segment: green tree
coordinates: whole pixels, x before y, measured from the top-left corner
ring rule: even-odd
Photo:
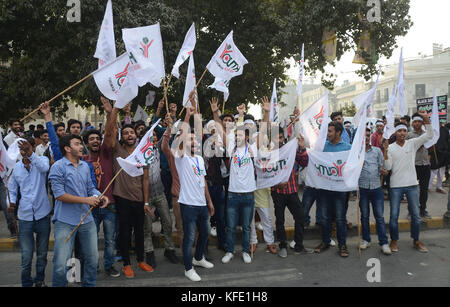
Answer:
[[[226,108],[231,110],[241,103],[255,103],[262,95],[270,96],[273,79],[278,78],[279,89],[284,86],[287,78],[285,73],[289,65],[286,59],[293,57],[299,61],[302,43],[305,43],[305,52],[308,63],[307,72],[325,71],[326,61],[323,55],[321,44],[323,29],[333,28],[338,36],[337,58],[333,66],[347,50],[355,49],[362,31],[369,30],[376,55],[390,57],[396,45],[397,37],[405,35],[412,24],[409,15],[409,0],[398,0],[382,1],[381,23],[369,23],[358,16],[368,12],[367,1],[329,0],[270,0],[248,1],[218,0],[161,0],[143,1],[123,0],[113,2],[115,36],[118,56],[125,51],[121,36],[121,29],[147,25],[160,22],[163,41],[166,72],[170,72],[187,30],[193,21],[197,24],[197,45],[195,50],[196,72],[199,77],[211,57],[230,30],[234,30],[234,38],[237,45],[250,63],[244,67],[244,74],[231,80],[230,95]],[[1,0],[0,5],[0,76],[0,124],[12,117],[20,117],[43,102],[96,69],[97,63],[93,56],[107,0],[81,0],[81,23],[68,23],[66,16],[67,12],[66,1],[56,0]],[[99,105],[99,91],[91,78],[68,93],[73,101],[83,106]],[[220,94],[206,87],[213,83],[213,76],[207,73],[198,89],[202,112],[209,114],[208,98]],[[169,92],[169,100],[181,105],[187,64],[180,69],[181,76],[180,80],[173,79]],[[162,95],[162,90],[146,85],[135,100],[133,110],[137,104],[143,105],[149,89],[157,90],[157,101]],[[358,74],[369,79],[377,69],[375,63],[362,66]],[[53,101],[52,106],[60,112],[65,111],[69,96]],[[332,89],[335,76],[324,74],[323,84]]]
[[[351,105],[343,107],[342,110],[343,116],[350,117],[354,117],[357,111],[356,105],[352,104]]]

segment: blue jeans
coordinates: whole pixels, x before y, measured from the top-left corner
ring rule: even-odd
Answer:
[[[30,221],[18,220],[19,230],[19,240],[21,251],[21,257],[22,261],[21,266],[21,279],[23,287],[32,287],[33,283],[42,282],[45,280],[45,271],[47,263],[47,256],[50,231],[50,225],[51,219],[49,215],[39,220]],[[32,268],[32,263],[35,244],[36,244],[36,254],[37,258],[36,263],[36,276],[34,280],[31,276]],[[36,243],[34,239],[34,233],[36,233]]]
[[[411,236],[415,241],[419,240],[421,218],[420,215],[419,202],[419,198],[418,185],[406,187],[394,188],[390,188],[390,204],[391,208],[390,213],[390,220],[389,224],[390,236],[392,240],[399,240],[398,220],[399,216],[400,208],[400,203],[405,193],[407,198],[409,211],[411,215]]]
[[[196,228],[198,229],[198,238],[194,257],[198,261],[202,259],[208,241],[209,231],[209,212],[207,206],[191,206],[180,203],[180,210],[182,219],[184,235],[183,238],[183,246],[182,246],[184,266],[186,271],[192,270],[192,249],[195,240]]]
[[[309,215],[309,213],[314,203],[317,199],[317,189],[306,186],[305,185],[304,189],[301,202],[304,208],[305,216],[305,225],[309,225],[311,221],[311,219]],[[316,224],[320,225],[321,224],[320,211],[317,206],[317,203],[316,206]]]
[[[366,189],[360,188],[360,200],[359,204],[361,213],[362,235],[364,240],[371,243],[370,230],[369,220],[370,214],[370,203],[372,203],[372,207],[374,216],[376,221],[376,228],[378,236],[380,246],[388,243],[388,239],[386,233],[386,228],[384,218],[384,195],[381,187],[377,189]]]
[[[227,206],[226,211],[226,248],[227,252],[234,253],[235,237],[236,229],[241,216],[243,233],[242,242],[242,252],[250,253],[251,222],[252,222],[254,207],[254,193],[238,193],[228,192]]]
[[[218,245],[220,247],[224,247],[226,238],[225,233],[225,203],[223,186],[222,185],[218,186],[209,186],[209,190],[210,196],[214,206],[214,211],[215,211],[214,215],[216,222]]]
[[[448,198],[447,211],[450,211],[450,189],[448,193]]]
[[[81,253],[84,265],[82,281],[82,286],[87,287],[95,287],[97,276],[98,255],[97,234],[97,228],[94,222],[81,225],[67,243],[65,241],[68,236],[76,226],[57,221],[54,224],[54,248],[53,271],[53,287],[63,287],[67,286],[67,262],[71,257],[75,239],[75,235],[79,236],[80,241]]]
[[[348,192],[338,192],[326,190],[318,189],[317,194],[317,203],[320,210],[321,221],[322,227],[322,237],[323,243],[328,244],[331,242],[331,233],[332,229],[331,224],[331,212],[335,211],[336,216],[337,232],[337,238],[339,247],[346,245],[347,230],[346,219],[346,208],[347,198]]]
[[[103,228],[105,245],[104,252],[104,269],[107,270],[111,268],[114,263],[115,240],[116,224],[116,214],[107,208],[93,208],[92,212],[97,229],[97,235],[100,230],[100,225],[103,220]],[[114,204],[110,204],[107,206],[114,206]]]

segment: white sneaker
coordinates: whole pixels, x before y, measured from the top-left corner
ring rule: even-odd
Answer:
[[[195,260],[195,258],[193,258],[192,263],[193,265],[198,266],[209,269],[214,267],[214,263],[213,265],[210,261],[209,263],[204,257],[199,261]]]
[[[295,240],[292,240],[289,244],[290,248],[293,249],[295,248]]]
[[[360,248],[364,250],[370,247],[371,245],[371,243],[364,240],[362,240],[360,244]]]
[[[262,222],[257,222],[256,225],[256,229],[262,231],[263,231],[263,227],[261,223]]]
[[[229,252],[228,251],[222,259],[222,263],[227,264],[225,263],[229,263],[234,256],[232,253]]]
[[[336,242],[332,239],[331,239],[330,243],[330,247],[331,245],[332,247],[336,246]]]
[[[212,226],[210,233],[213,237],[217,237],[217,230],[215,226],[213,228]]]
[[[381,249],[383,253],[383,254],[387,255],[391,255],[392,253],[392,252],[388,244],[383,244],[385,245],[382,245]]]
[[[196,282],[201,281],[201,278],[200,277],[193,268],[191,270],[187,271],[185,271],[185,276],[192,281]]]
[[[243,252],[242,255],[244,262],[247,264],[251,263],[252,260],[249,254],[245,252]]]

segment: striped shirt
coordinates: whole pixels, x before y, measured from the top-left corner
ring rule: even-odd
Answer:
[[[289,180],[286,187],[282,187],[278,186],[272,187],[272,192],[279,194],[290,194],[297,193],[298,191],[298,186],[296,177],[295,172],[295,164],[289,178]],[[306,151],[303,151],[299,148],[297,148],[296,157],[295,161],[298,165],[302,167],[306,167],[308,164],[308,156]]]

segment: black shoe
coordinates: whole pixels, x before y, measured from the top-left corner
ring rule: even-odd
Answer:
[[[153,250],[152,252],[146,253],[146,263],[152,267],[152,268],[156,268],[156,262]]]
[[[105,270],[105,273],[111,277],[118,277],[120,276],[120,272],[115,269],[114,266],[111,266],[111,268]]]
[[[39,281],[41,282],[36,282],[35,285],[35,287],[48,287],[45,283],[44,281]]]
[[[165,249],[164,256],[173,264],[178,264],[179,262],[179,261],[176,255],[174,250]]]
[[[297,254],[313,254],[314,252],[314,250],[309,248],[301,247],[303,248],[297,248],[297,246],[295,246],[294,249],[294,253]]]

